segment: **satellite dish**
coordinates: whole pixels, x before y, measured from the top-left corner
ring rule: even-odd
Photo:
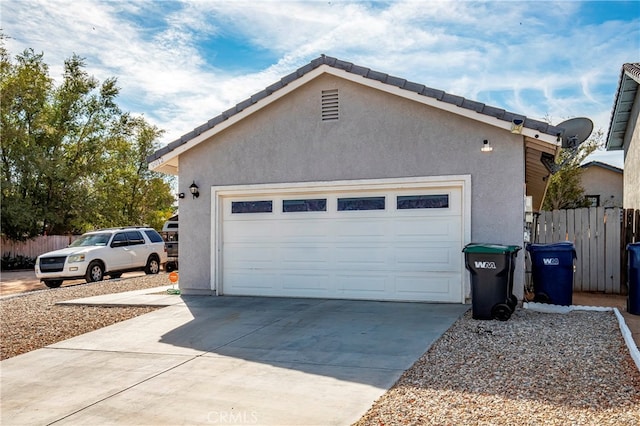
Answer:
[[[557,125],[558,128],[564,129],[564,132],[559,135],[562,139],[562,148],[569,149],[575,149],[587,139],[591,135],[593,128],[593,123],[589,118],[579,117],[567,120]]]

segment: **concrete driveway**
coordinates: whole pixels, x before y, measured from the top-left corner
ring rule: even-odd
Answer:
[[[176,299],[172,306],[1,362],[1,424],[217,424],[328,425],[347,425],[359,419],[376,399],[470,307],[464,305],[274,298],[189,296]]]

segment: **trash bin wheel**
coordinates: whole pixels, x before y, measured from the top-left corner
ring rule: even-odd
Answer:
[[[511,316],[513,311],[509,305],[505,303],[501,303],[493,306],[491,313],[493,318],[502,321],[507,321]]]
[[[516,310],[515,309],[518,304],[518,300],[516,296],[512,294],[509,297],[508,304],[511,308],[512,310]]]
[[[550,302],[550,298],[549,297],[546,293],[542,292],[538,293],[536,293],[533,301],[539,303],[548,303]]]

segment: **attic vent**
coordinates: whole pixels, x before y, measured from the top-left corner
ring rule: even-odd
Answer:
[[[338,89],[334,89],[330,90],[322,90],[322,121],[333,121],[339,119],[339,110],[338,93]]]

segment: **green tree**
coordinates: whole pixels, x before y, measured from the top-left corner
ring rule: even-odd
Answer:
[[[108,164],[105,168],[108,172],[102,174],[96,182],[93,201],[98,208],[94,215],[99,226],[112,226],[119,223],[132,224],[145,224],[160,229],[165,221],[174,213],[173,204],[174,198],[171,192],[171,179],[149,170],[146,158],[158,148],[156,141],[164,132],[141,118],[134,118],[124,115],[121,121],[122,135],[114,143],[115,148],[108,160]]]
[[[548,186],[543,205],[543,210],[552,210],[577,208],[589,206],[589,201],[585,199],[584,193],[584,189],[581,184],[581,178],[582,170],[580,166],[581,162],[590,154],[599,147],[603,145],[604,135],[603,131],[600,129],[594,132],[590,138],[576,149],[565,149],[561,150],[556,161],[557,171],[550,176]]]
[[[52,87],[52,82],[48,75],[48,66],[42,62],[42,55],[37,55],[32,51],[28,51],[16,58],[16,63],[11,62],[3,44],[0,48],[0,92],[3,98],[0,104],[1,146],[0,150],[1,184],[2,201],[1,206],[1,218],[2,232],[11,237],[34,236],[42,230],[38,220],[41,216],[35,207],[40,202],[37,190],[40,175],[39,156],[45,153],[34,150],[34,146],[44,139],[48,130],[47,118],[48,112],[48,97]]]
[[[156,139],[163,133],[140,118],[133,118],[121,111],[116,102],[119,91],[114,77],[101,82],[86,73],[84,60],[75,55],[65,61],[62,83],[57,87],[50,77],[42,55],[28,49],[11,61],[3,43],[0,47],[0,91],[2,98],[0,105],[0,118],[2,142],[0,150],[1,200],[1,219],[2,233],[11,238],[22,239],[45,233],[54,234],[78,233],[98,227],[142,224],[160,227],[163,219],[173,214],[170,181],[148,170],[145,159],[157,146]]]

